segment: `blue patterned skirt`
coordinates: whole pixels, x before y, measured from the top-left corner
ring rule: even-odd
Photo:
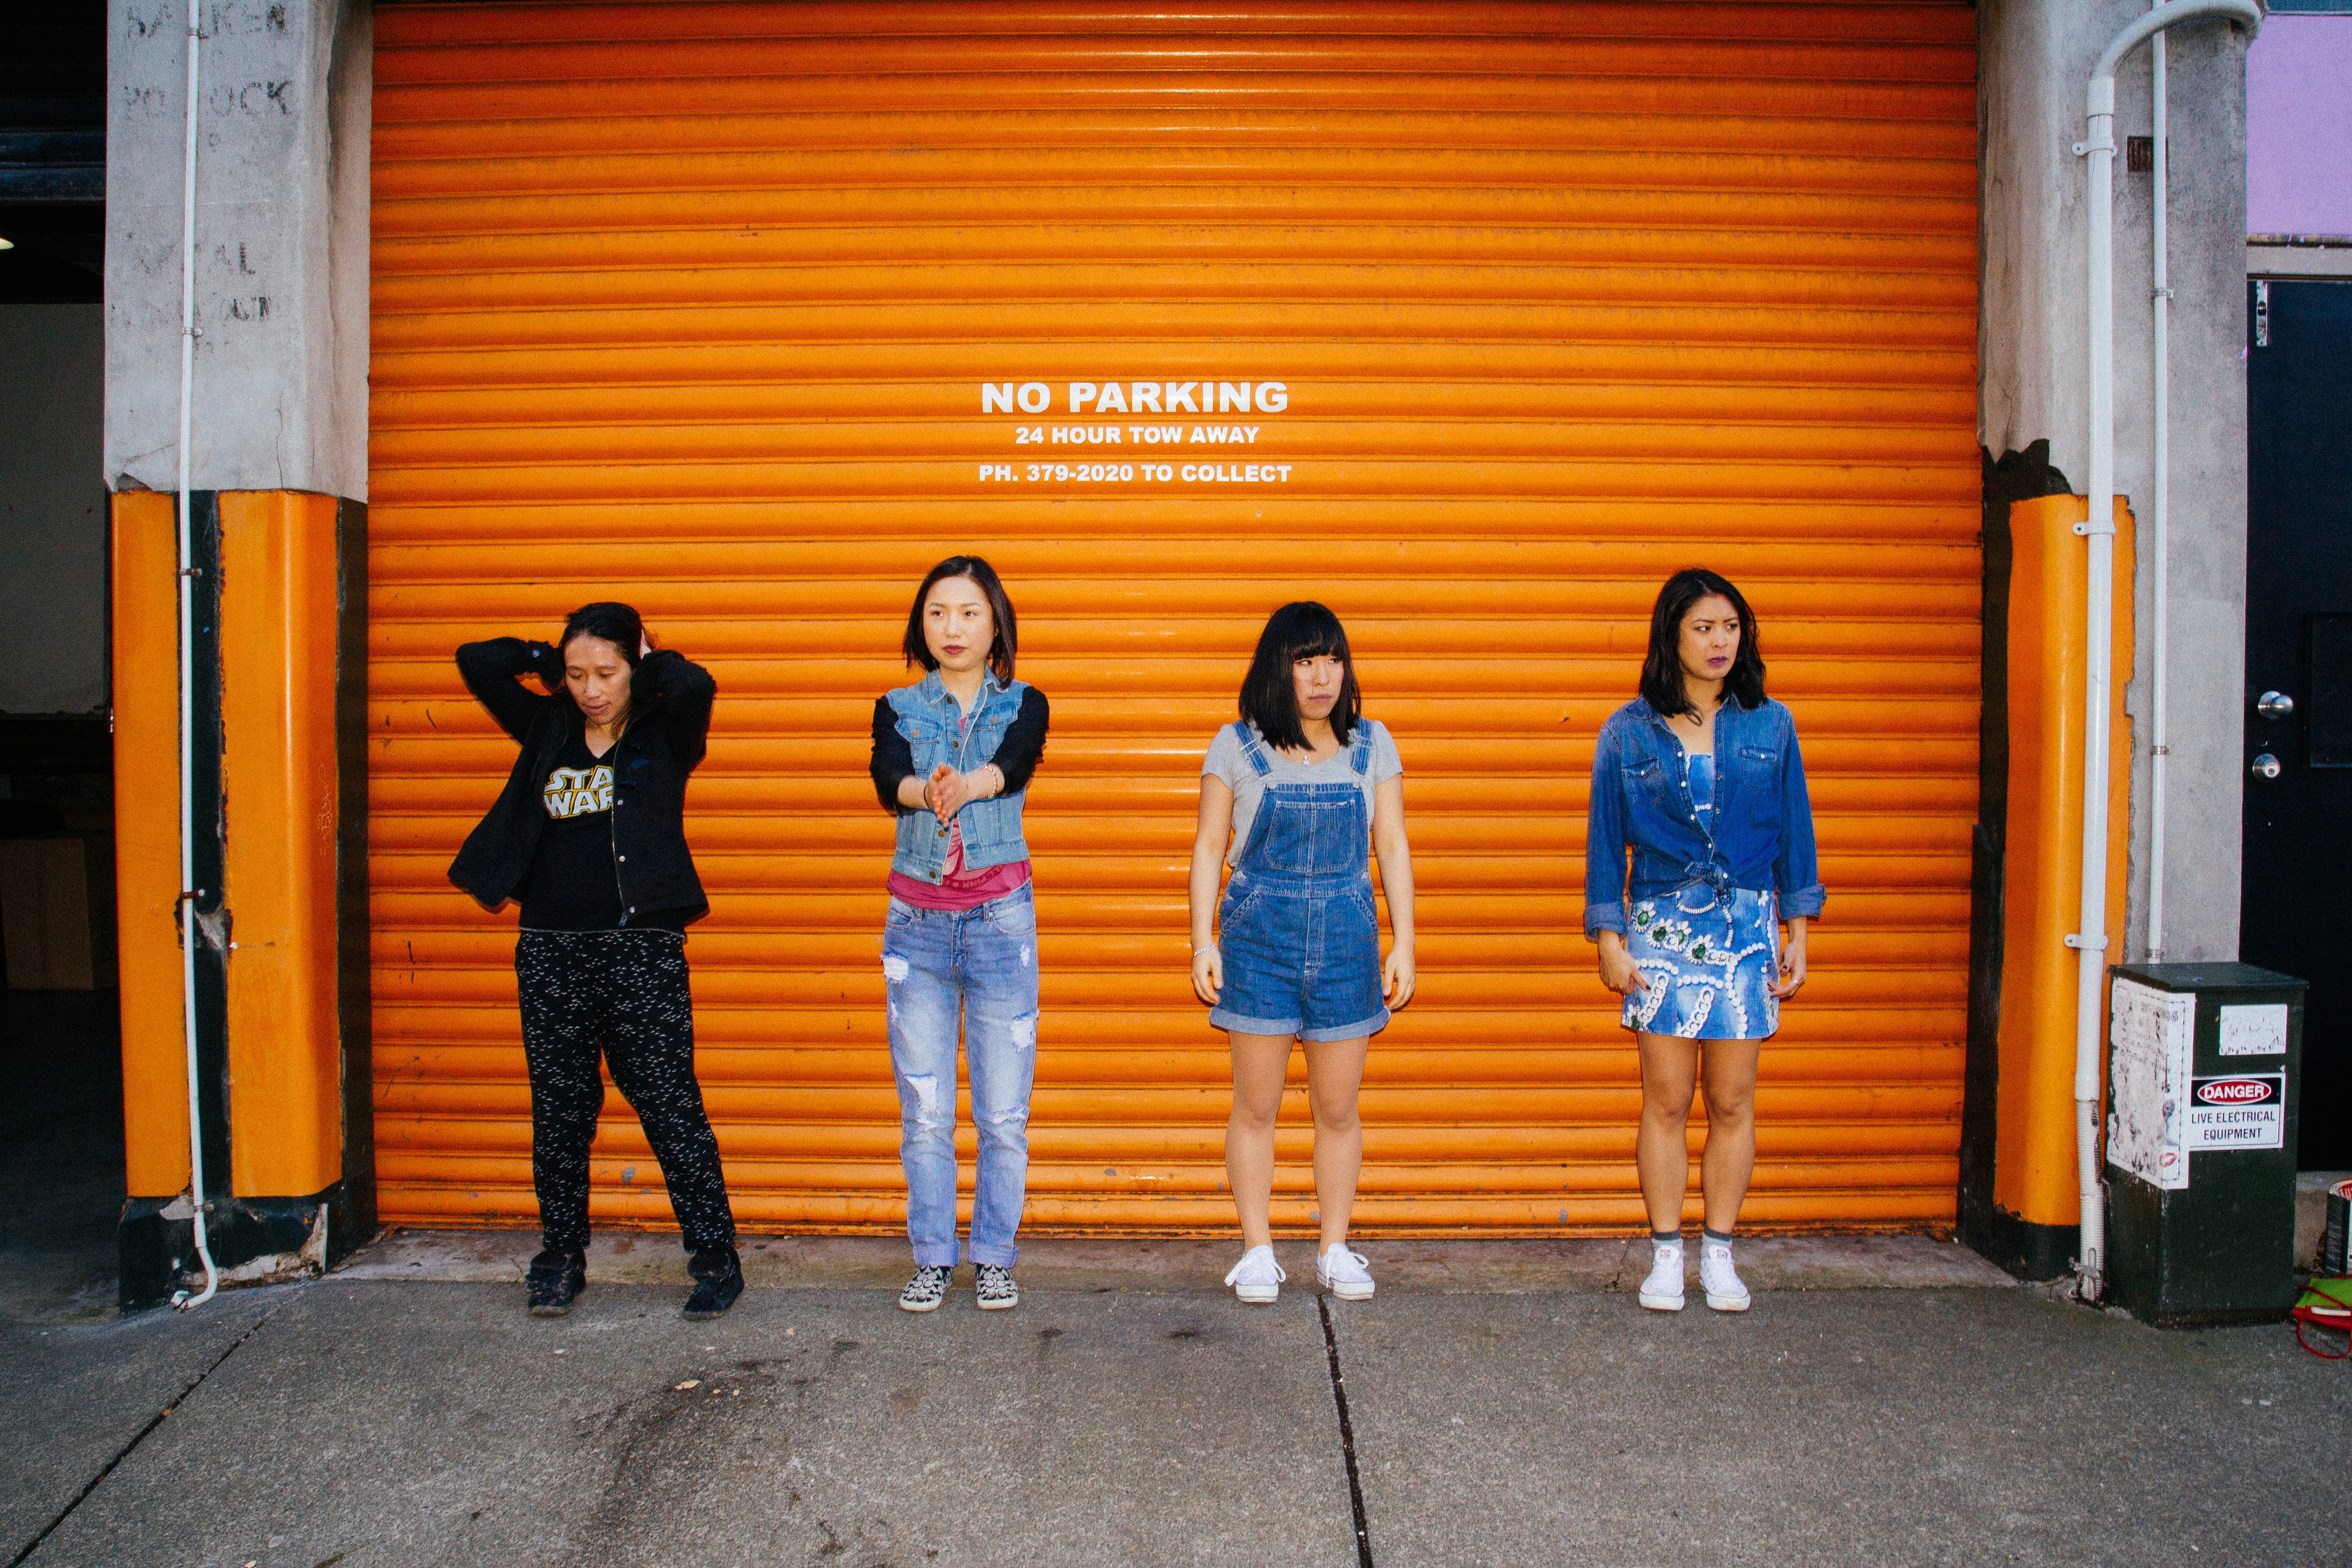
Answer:
[[[1621,1023],[1640,1032],[1696,1039],[1762,1039],[1777,1032],[1779,1002],[1769,991],[1779,977],[1779,935],[1776,903],[1772,894],[1738,889],[1724,896],[1702,882],[1670,894],[1633,901],[1626,947],[1647,987],[1625,998]]]

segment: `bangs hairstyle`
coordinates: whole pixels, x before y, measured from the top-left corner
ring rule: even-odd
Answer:
[[[644,632],[642,618],[634,606],[619,602],[596,602],[579,607],[566,619],[556,646],[559,657],[558,665],[543,681],[552,692],[569,693],[563,665],[565,652],[574,639],[586,635],[612,643],[633,675],[640,661]],[[633,684],[629,701],[624,706],[624,723],[642,710]]]
[[[1014,678],[1017,638],[1015,612],[996,573],[983,558],[961,554],[942,561],[929,570],[916,592],[909,613],[902,649],[906,662],[935,672],[940,663],[929,649],[924,628],[924,612],[929,595],[939,582],[958,577],[969,578],[976,584],[990,605],[994,629],[987,664],[1002,683],[1009,684]]]
[[[1274,612],[1262,633],[1240,693],[1239,710],[1242,719],[1256,728],[1267,744],[1278,750],[1307,748],[1292,671],[1297,660],[1318,656],[1336,657],[1344,667],[1340,693],[1328,719],[1340,744],[1348,744],[1360,712],[1360,695],[1345,632],[1336,614],[1318,602],[1293,602]]]
[[[1754,710],[1765,701],[1765,673],[1755,617],[1742,594],[1728,580],[1707,569],[1693,567],[1677,572],[1663,585],[1653,611],[1648,648],[1640,679],[1640,694],[1658,715],[1704,717],[1688,695],[1680,658],[1681,626],[1694,605],[1711,595],[1729,601],[1740,623],[1739,642],[1723,689],[1744,709]]]

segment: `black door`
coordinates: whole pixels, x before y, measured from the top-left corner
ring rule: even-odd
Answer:
[[[2241,942],[2244,961],[2310,981],[2305,1032],[2299,1165],[2307,1171],[2352,1168],[2352,281],[2300,279],[2249,284],[2249,505],[2243,894]]]

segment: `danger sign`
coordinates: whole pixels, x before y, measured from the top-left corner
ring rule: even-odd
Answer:
[[[2195,1151],[2278,1149],[2284,1147],[2284,1074],[2233,1074],[2218,1077],[2195,1079],[2186,1116],[2187,1147]]]

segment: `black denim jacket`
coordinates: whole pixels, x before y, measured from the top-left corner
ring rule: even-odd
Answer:
[[[656,649],[642,658],[632,676],[632,720],[611,754],[614,769],[613,829],[625,926],[638,911],[685,910],[690,921],[709,910],[682,828],[686,780],[704,756],[716,684],[707,671],[671,650]],[[511,897],[530,868],[546,818],[541,797],[541,782],[586,721],[568,694],[539,695],[519,685],[515,677],[534,674],[545,684],[561,683],[561,656],[548,644],[507,637],[464,645],[455,656],[465,684],[521,750],[501,795],[466,841],[447,872],[452,881],[492,910]]]

